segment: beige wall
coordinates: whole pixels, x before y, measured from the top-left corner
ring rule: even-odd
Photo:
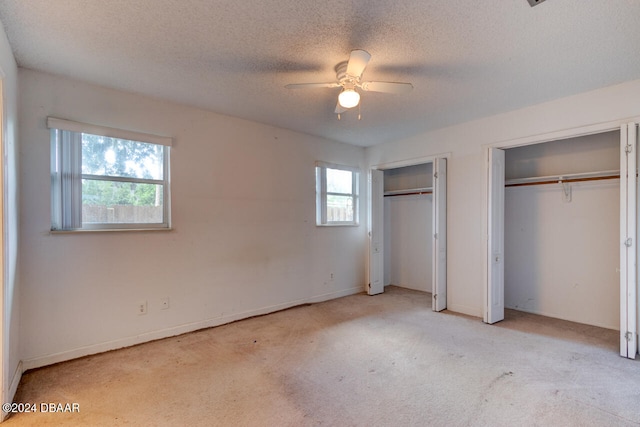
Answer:
[[[366,240],[366,209],[362,206],[359,227],[315,227],[315,161],[322,161],[364,168],[364,149],[193,108],[27,70],[20,70],[20,124],[22,148],[22,220],[21,280],[23,301],[21,323],[22,357],[27,368],[239,319],[310,301],[322,300],[363,291],[365,284]],[[171,159],[172,220],[174,231],[67,234],[50,234],[49,133],[44,122],[47,116],[173,137]],[[148,301],[148,315],[137,315],[138,302]],[[161,299],[170,298],[170,309],[160,310]],[[361,193],[365,193],[366,174],[362,174]]]

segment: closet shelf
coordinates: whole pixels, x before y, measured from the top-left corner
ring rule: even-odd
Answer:
[[[413,195],[432,194],[432,187],[424,187],[420,188],[416,188],[399,190],[387,191],[384,192],[384,196],[387,197],[402,196],[409,195]]]
[[[587,181],[613,179],[617,179],[621,176],[619,170],[606,170],[608,171],[603,171],[558,175],[534,177],[513,179],[505,181],[505,187],[550,184],[565,183]]]

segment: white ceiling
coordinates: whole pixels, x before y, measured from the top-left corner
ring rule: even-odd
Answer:
[[[0,16],[19,65],[120,89],[184,103],[226,114],[358,145],[368,146],[594,89],[640,78],[640,0],[549,0],[532,8],[526,0],[260,0],[1,0]],[[287,83],[335,81],[334,66],[358,47],[373,54],[362,80],[405,81],[415,85],[411,94],[401,96],[367,92],[362,95],[360,122],[356,112],[346,112],[338,122],[334,110],[339,89],[285,90]]]

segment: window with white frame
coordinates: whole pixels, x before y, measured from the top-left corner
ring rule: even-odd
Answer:
[[[171,138],[80,123],[50,117],[47,121],[51,134],[51,229],[63,231],[130,229],[168,229],[170,224],[169,161]]]
[[[356,168],[316,162],[316,219],[317,225],[358,225],[358,182],[359,170]]]

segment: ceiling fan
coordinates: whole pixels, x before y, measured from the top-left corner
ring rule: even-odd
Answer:
[[[413,87],[411,83],[395,82],[361,81],[362,75],[372,56],[365,50],[352,50],[348,61],[344,61],[337,64],[335,68],[337,81],[325,83],[312,83],[290,84],[284,86],[289,89],[310,88],[336,88],[341,87],[342,89],[338,97],[338,102],[336,106],[335,112],[340,119],[340,114],[358,105],[360,101],[360,95],[357,90],[387,93],[394,94],[404,94],[410,92]]]

